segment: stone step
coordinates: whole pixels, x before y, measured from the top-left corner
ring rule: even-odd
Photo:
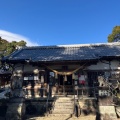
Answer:
[[[67,95],[67,96],[62,94],[60,95],[61,94],[56,94],[55,97],[57,97],[62,98],[60,97],[72,98],[75,96],[73,95]]]
[[[68,113],[67,115],[67,113],[61,114],[53,114],[55,113],[47,115],[50,117],[60,117],[58,118],[63,117],[72,117],[73,114]]]
[[[63,109],[69,108],[73,108],[75,106],[71,105],[55,105],[54,108],[62,108],[60,109],[64,108]]]
[[[83,117],[79,116],[79,117],[72,116],[74,117],[69,118],[69,120],[96,120],[96,116],[94,115],[87,115]],[[62,119],[65,120],[67,119]]]
[[[56,99],[57,100],[74,100],[71,98],[61,98],[63,97]]]
[[[66,106],[70,105],[70,106],[74,104],[73,102],[55,102],[54,106],[55,105],[59,105],[63,106],[67,105]]]
[[[53,108],[62,109],[73,109],[73,106],[64,106],[58,105]]]
[[[44,117],[32,117],[28,119],[25,120],[95,120],[96,118],[96,116],[94,115],[87,115],[83,117],[79,116],[81,117],[75,117],[69,114],[63,115],[61,114],[60,116],[59,114],[57,115],[53,116],[55,115],[51,115]]]
[[[56,100],[60,99],[67,100],[74,100],[74,97],[56,97]]]
[[[60,114],[62,115],[58,114],[50,114],[50,115],[43,117],[36,117],[32,116],[34,117],[30,116],[32,117],[29,116],[25,119],[27,120],[66,120],[72,117],[72,115],[70,114],[62,114],[64,115]]]
[[[57,105],[53,107],[55,108],[53,109],[57,108],[62,109],[67,109],[75,107],[72,105]]]
[[[58,98],[57,100],[56,98],[56,102],[58,100],[62,100],[67,101],[65,100],[70,101],[74,99],[71,98]]]
[[[66,112],[70,111],[69,112],[73,111],[72,107],[71,109],[61,109],[55,108],[53,112],[56,111],[63,112],[64,111],[68,111]]]
[[[62,104],[54,104],[54,109],[56,107],[67,108],[65,107],[70,108],[74,106],[74,104],[70,103],[72,104],[66,103],[67,104],[64,103]]]
[[[52,114],[73,114],[73,111],[67,111],[63,110],[65,111],[53,111]]]
[[[51,113],[54,114],[73,114],[73,110],[66,110],[68,111],[64,110],[59,111],[61,110],[57,111],[59,110],[55,110]]]
[[[75,101],[72,99],[58,99],[55,101],[65,101],[63,102],[71,101]]]
[[[63,114],[61,115],[66,114],[73,114],[73,111],[62,111],[64,112],[58,111],[53,111],[52,115],[55,114]]]
[[[58,100],[54,102],[63,102],[68,103],[66,102],[70,103],[68,102],[75,102],[71,100],[72,101],[68,100]]]
[[[63,109],[68,108],[73,108],[75,106],[71,105],[57,105],[53,107],[56,108],[65,108]]]
[[[73,102],[55,102],[55,105],[73,105]]]

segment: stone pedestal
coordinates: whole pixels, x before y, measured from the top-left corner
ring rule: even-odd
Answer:
[[[11,100],[8,106],[8,108],[6,114],[6,120],[23,120],[23,118],[25,114],[25,106],[24,99],[22,98],[15,98],[17,99],[13,98],[15,99]]]
[[[8,105],[8,108],[6,114],[6,120],[23,120],[23,119],[25,112],[25,106],[24,99],[25,95],[23,90],[22,88],[22,84],[23,80],[22,71],[16,71],[15,73],[15,70],[12,76],[12,80],[11,83],[12,81],[11,88],[12,88],[11,91],[11,96],[10,101]]]
[[[101,115],[101,119],[110,120],[117,120],[116,112],[115,111],[115,107],[113,106],[99,106],[99,110]]]

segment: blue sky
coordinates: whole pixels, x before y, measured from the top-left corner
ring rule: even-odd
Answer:
[[[111,33],[114,26],[119,25],[120,25],[120,0],[0,0],[0,36],[4,37],[8,40],[12,36],[11,40],[16,40],[23,39],[31,43],[28,45],[53,45],[74,44],[103,43],[107,42],[107,36]]]

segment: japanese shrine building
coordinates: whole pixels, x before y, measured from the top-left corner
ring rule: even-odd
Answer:
[[[74,86],[77,86],[77,88],[86,87],[104,86],[100,77],[103,76],[107,79],[110,77],[114,79],[118,79],[119,78],[120,70],[120,42],[115,43],[93,44],[87,44],[69,45],[47,46],[25,47],[17,50],[9,56],[5,57],[2,61],[7,63],[13,66],[12,84],[13,89],[14,88],[19,87],[26,87],[30,84],[32,89],[44,87],[45,88],[47,88],[49,84],[49,86],[52,86],[52,94],[62,94],[63,92],[68,94],[72,94]]]

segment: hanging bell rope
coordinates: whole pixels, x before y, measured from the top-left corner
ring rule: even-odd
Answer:
[[[49,67],[45,65],[44,66],[48,68],[50,70],[57,74],[62,75],[70,75],[74,73],[85,66],[86,64],[87,63],[84,64],[76,69],[70,72],[60,72]]]

